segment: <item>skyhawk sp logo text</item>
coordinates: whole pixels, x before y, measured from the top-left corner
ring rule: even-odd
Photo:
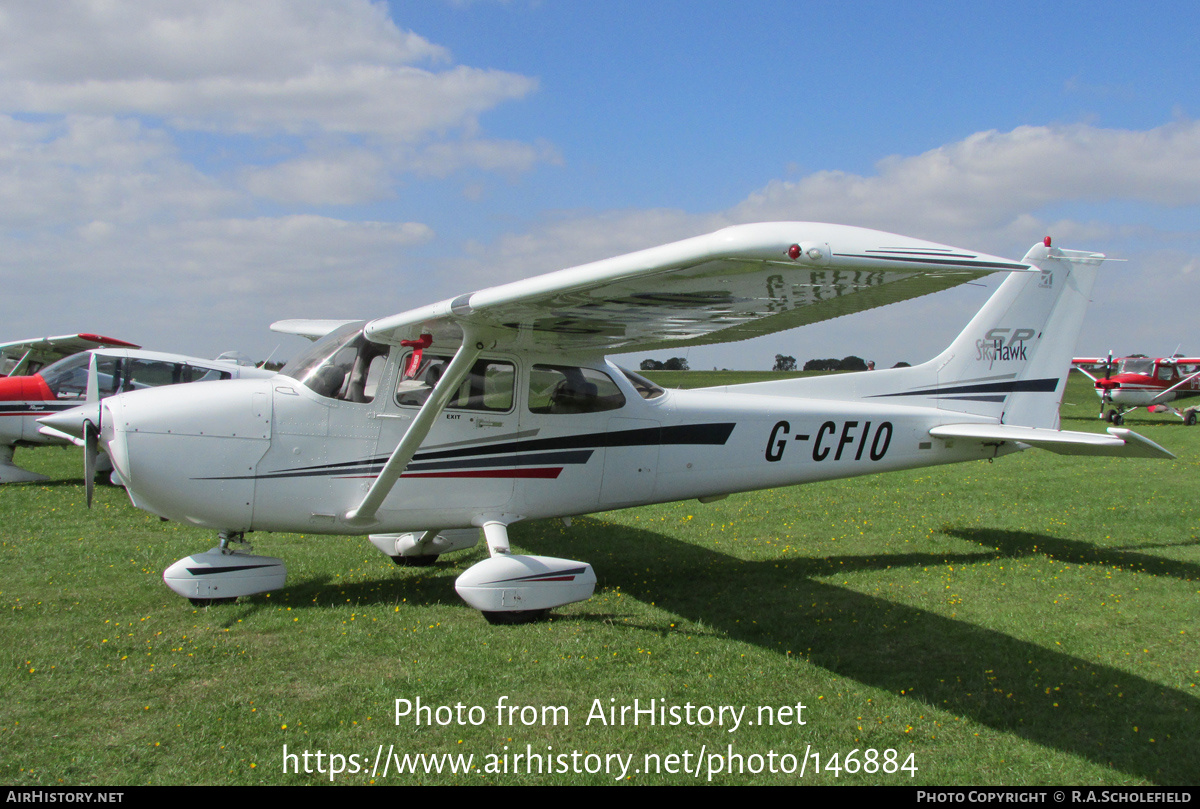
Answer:
[[[1034,337],[1036,333],[1034,329],[1020,328],[1015,329],[995,328],[988,331],[984,339],[976,340],[977,353],[976,362],[988,361],[990,371],[996,361],[1007,361],[1014,360],[1023,362],[1027,360],[1025,341]]]

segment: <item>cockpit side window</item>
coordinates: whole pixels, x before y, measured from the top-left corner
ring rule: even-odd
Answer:
[[[615,410],[624,406],[625,398],[620,389],[606,373],[595,369],[572,366],[536,365],[531,369],[528,405],[529,412],[537,414],[583,414]]]
[[[447,404],[447,408],[494,412],[508,412],[513,406],[515,382],[515,371],[512,363],[500,360],[480,358],[474,364],[471,370]],[[451,357],[426,354],[412,379],[402,380],[397,387],[396,404],[408,406],[420,406],[424,404],[450,362]]]

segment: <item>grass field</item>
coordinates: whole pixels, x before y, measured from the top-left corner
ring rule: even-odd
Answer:
[[[79,450],[19,450],[18,462],[51,475],[50,483],[0,488],[2,638],[0,780],[9,785],[534,783],[915,784],[1197,784],[1200,779],[1200,523],[1195,504],[1200,432],[1167,417],[1133,415],[1126,424],[1177,453],[1178,461],[1071,459],[1033,451],[998,460],[739,495],[706,506],[696,501],[593,515],[567,528],[555,520],[521,524],[510,532],[517,550],[589,560],[600,580],[593,599],[556,610],[551,622],[493,628],[455,596],[454,577],[487,553],[480,547],[427,569],[399,569],[362,539],[254,534],[255,552],[285,558],[290,577],[284,590],[200,610],[166,590],[161,571],[177,559],[214,545],[212,533],[158,520],[132,507],[122,489],[100,486],[92,511],[84,510]],[[1091,391],[1074,379],[1062,414],[1067,429],[1101,429]],[[409,773],[369,772],[381,752],[434,755],[446,771]],[[679,708],[680,723],[600,722],[633,702]],[[472,770],[453,774],[443,754],[473,756]],[[439,710],[396,718],[396,699]],[[746,707],[737,728],[719,706]],[[540,775],[528,753],[553,757]],[[723,378],[700,373],[691,382],[712,385]],[[496,719],[498,701],[517,709]]]

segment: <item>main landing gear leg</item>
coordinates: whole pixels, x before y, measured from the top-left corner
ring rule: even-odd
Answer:
[[[512,625],[538,622],[549,617],[549,608],[542,609],[518,610],[505,611],[501,610],[483,610],[482,614],[488,622],[494,625]],[[483,528],[484,536],[487,543],[490,557],[505,556],[511,555],[511,551],[506,524],[492,521],[484,523]]]

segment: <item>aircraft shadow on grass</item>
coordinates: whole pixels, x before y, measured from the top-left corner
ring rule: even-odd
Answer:
[[[979,553],[852,556],[747,561],[656,533],[580,517],[564,537],[558,521],[539,521],[514,525],[513,542],[532,553],[561,553],[567,544],[572,556],[593,562],[602,588],[616,588],[737,641],[752,643],[774,653],[783,650],[834,673],[930,706],[1157,784],[1194,784],[1200,743],[1195,731],[1200,699],[1121,670],[1050,649],[981,626],[819,581],[833,575],[1047,555],[1064,562],[1112,567],[1187,580],[1200,579],[1200,566],[1041,534],[952,528],[945,533],[983,546]],[[299,581],[275,593],[271,602],[316,607],[404,600],[413,605],[461,604],[452,589],[453,572],[441,566],[404,577],[336,583],[327,578]],[[570,620],[601,620],[599,614],[575,613]],[[254,610],[261,596],[243,604]]]
[[[1127,552],[1097,549],[1087,544],[1038,534],[966,530],[949,532],[987,547],[980,554],[911,554],[746,561],[646,531],[581,518],[569,532],[572,555],[594,562],[602,586],[613,587],[740,640],[777,652],[784,649],[834,673],[929,705],[1045,746],[1053,747],[1157,784],[1194,784],[1200,755],[1200,739],[1195,732],[1200,713],[1200,699],[1118,669],[1059,652],[987,628],[819,581],[820,577],[866,571],[984,561],[1047,553],[1064,561],[1124,568],[1192,580],[1200,578],[1200,566]],[[531,523],[513,539],[533,551],[563,549],[556,522]],[[691,582],[687,588],[664,582]]]

